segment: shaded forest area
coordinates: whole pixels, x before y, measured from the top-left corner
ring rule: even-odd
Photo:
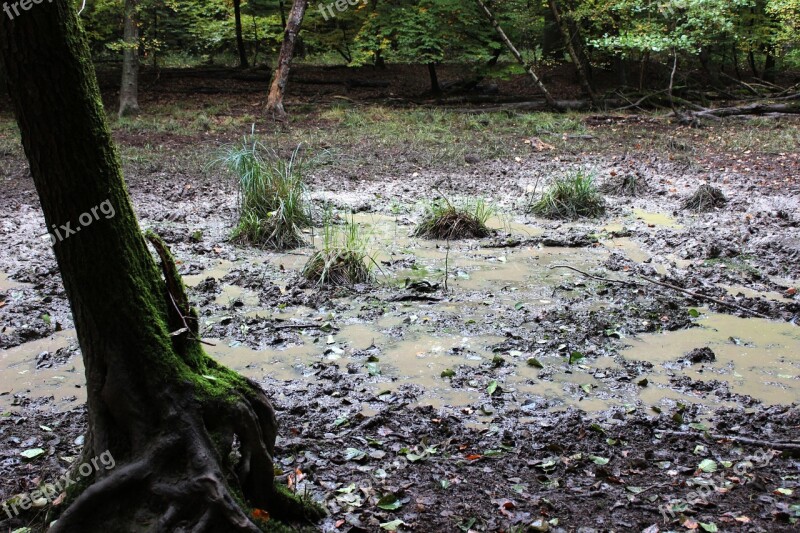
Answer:
[[[17,533],[76,531],[576,532],[605,531],[796,531],[800,517],[800,269],[800,59],[797,40],[800,7],[795,0],[549,1],[362,0],[355,2],[99,0],[89,3],[54,0],[0,20],[0,529]]]

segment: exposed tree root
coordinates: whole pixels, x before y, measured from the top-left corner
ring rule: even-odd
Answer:
[[[116,379],[137,379],[129,374],[107,370],[102,409],[94,408],[98,414],[83,453],[84,458],[92,457],[107,448],[115,457],[116,467],[110,471],[97,471],[95,482],[78,494],[68,494],[74,499],[52,529],[55,533],[83,531],[126,532],[136,531],[217,533],[236,532],[256,533],[263,530],[258,524],[266,517],[289,521],[321,517],[322,511],[281,490],[275,485],[273,457],[278,426],[274,411],[265,393],[259,385],[220,365],[201,351],[197,337],[196,313],[191,309],[172,257],[165,245],[155,234],[148,234],[148,239],[156,249],[162,264],[172,345],[186,367],[170,369],[175,374],[142,381],[143,395],[135,397],[121,397]],[[157,375],[158,368],[142,369]]]

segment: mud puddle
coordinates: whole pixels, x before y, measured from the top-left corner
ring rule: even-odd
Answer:
[[[642,389],[641,400],[654,406],[663,399],[664,388],[675,388],[675,379],[684,376],[695,382],[719,382],[733,394],[749,396],[766,404],[791,404],[800,398],[800,328],[791,324],[753,318],[745,319],[729,315],[709,314],[697,322],[699,327],[662,334],[645,335],[630,341],[631,346],[620,354],[627,360],[643,360],[654,364],[652,371],[642,375],[653,385]],[[670,395],[676,399],[696,401],[707,396],[708,387],[701,386],[687,389],[683,395]],[[712,351],[714,360],[695,363],[687,362],[687,354],[693,350],[707,348]]]
[[[466,407],[488,417],[497,399],[526,413],[563,410],[573,406],[594,413],[616,406],[651,405],[687,400],[710,405],[727,400],[674,383],[681,376],[693,382],[715,380],[734,395],[746,395],[769,404],[792,403],[800,392],[800,335],[792,325],[712,314],[701,319],[697,328],[627,340],[621,359],[613,348],[571,364],[560,351],[532,349],[528,351],[497,349],[504,341],[503,331],[515,331],[527,336],[525,321],[519,318],[587,300],[586,280],[573,271],[552,268],[564,264],[587,271],[600,269],[613,251],[639,263],[651,258],[632,237],[608,238],[593,246],[578,248],[543,247],[527,245],[505,248],[486,247],[485,241],[440,242],[411,238],[412,226],[398,217],[359,213],[352,218],[370,237],[370,249],[381,269],[375,271],[381,285],[395,293],[409,281],[425,280],[441,286],[434,302],[381,303],[385,310],[370,320],[362,317],[363,303],[355,294],[334,299],[337,312],[298,305],[272,305],[260,300],[257,280],[279,284],[282,294],[314,249],[310,247],[285,254],[249,252],[235,260],[214,260],[202,272],[183,277],[191,288],[211,277],[219,281],[219,291],[210,299],[211,311],[202,314],[204,327],[240,314],[259,323],[331,323],[331,329],[303,328],[268,349],[256,350],[230,338],[207,339],[216,346],[206,348],[209,354],[241,373],[257,380],[267,376],[281,381],[310,382],[316,379],[312,366],[320,362],[336,364],[344,371],[370,374],[369,388],[378,399],[410,383],[419,389],[418,405]],[[60,407],[69,408],[83,401],[83,371],[79,359],[55,368],[36,368],[41,354],[65,350],[75,332],[68,331],[0,353],[3,372],[0,384],[4,409],[14,405],[14,394],[52,395]],[[689,350],[708,346],[718,357],[713,364],[683,367],[675,363]],[[495,219],[492,224],[521,237],[543,234],[541,228]],[[626,378],[624,361],[645,362],[654,366],[635,379]],[[257,269],[247,288],[220,280],[241,279],[231,273]],[[633,214],[649,224],[671,225],[675,220],[643,212]],[[596,299],[585,304],[601,313],[604,305]],[[19,286],[0,275],[0,288]],[[444,377],[449,371],[457,371],[457,380]],[[568,338],[571,332],[558,330],[557,336]],[[653,261],[652,266],[660,271],[665,267]],[[315,247],[322,245],[316,235]]]
[[[0,351],[0,409],[5,411],[20,404],[20,398],[34,398],[52,396],[55,400],[51,406],[60,411],[66,411],[83,404],[86,399],[84,368],[82,358],[74,354],[76,342],[74,330],[65,330],[56,333],[52,336],[9,349]]]

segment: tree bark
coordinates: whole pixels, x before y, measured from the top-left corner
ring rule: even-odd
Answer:
[[[433,63],[428,63],[427,66],[429,74],[431,85],[431,91],[434,96],[441,96],[442,92],[439,82],[435,64]]]
[[[588,75],[581,59],[574,46],[572,34],[566,22],[563,18],[556,0],[548,0],[552,13],[557,25],[561,32],[566,48],[575,67],[579,81],[584,91],[589,97],[593,104],[597,105],[597,99],[593,89],[589,81]]]
[[[49,531],[53,533],[84,531],[127,531],[260,532],[250,508],[265,509],[279,519],[304,507],[274,485],[273,455],[277,424],[272,407],[261,387],[219,364],[204,353],[197,337],[197,313],[190,307],[174,262],[161,239],[148,235],[162,262],[160,271],[138,226],[106,120],[86,38],[71,0],[43,3],[16,19],[0,18],[0,63],[7,72],[9,93],[48,230],[54,232],[53,248],[71,308],[86,370],[88,430],[80,464],[107,451],[115,458],[114,470],[99,469],[81,488],[68,491],[68,508]],[[238,444],[239,460],[231,459],[234,443]]]
[[[139,110],[138,97],[139,55],[139,35],[137,9],[139,0],[125,0],[124,7],[123,63],[122,68],[122,76],[120,94],[120,105],[118,113],[119,117],[138,114]]]
[[[239,55],[239,64],[240,68],[248,68],[249,64],[244,42],[243,35],[241,12],[241,0],[233,0],[235,23],[235,29],[238,53]]]
[[[294,0],[285,29],[283,42],[268,99],[266,109],[267,113],[279,120],[285,120],[287,116],[284,108],[283,101],[291,64],[293,58],[296,41],[304,17],[308,2],[307,0]]]
[[[558,104],[541,80],[534,71],[532,66],[526,63],[519,52],[510,40],[491,11],[482,0],[476,0],[477,3],[487,16],[501,39],[520,65],[526,70],[540,90],[544,93],[545,100],[550,107],[555,110],[560,110]]]

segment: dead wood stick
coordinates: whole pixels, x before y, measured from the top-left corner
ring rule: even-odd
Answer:
[[[654,280],[640,274],[636,274],[642,279],[650,283],[663,287],[671,289],[702,300],[706,300],[717,304],[739,310],[761,318],[770,319],[771,317],[745,307],[708,296],[681,288],[671,284]]]
[[[279,330],[304,329],[320,329],[324,327],[324,324],[284,324],[282,325],[277,325],[273,326],[274,329]],[[332,330],[339,330],[339,328],[334,326],[330,326]]]
[[[707,436],[715,440],[726,440],[738,443],[786,451],[800,452],[800,442],[769,441],[738,436],[730,435],[709,434],[680,431],[663,430],[661,433],[681,437],[696,437]]]
[[[654,280],[640,274],[636,274],[642,279],[652,284],[671,289],[693,297],[698,299],[707,301],[748,313],[761,318],[770,319],[771,317],[739,305],[731,303],[698,293],[667,283]],[[643,284],[632,281],[617,280],[596,276],[567,265],[554,265],[549,269],[565,268],[581,274],[586,277],[601,281],[626,285],[639,286],[643,286]]]

